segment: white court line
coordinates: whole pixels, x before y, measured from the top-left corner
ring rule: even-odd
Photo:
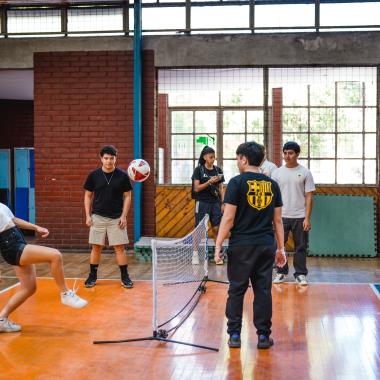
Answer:
[[[17,283],[6,288],[0,291],[0,294],[4,293],[19,285],[20,284],[18,281]],[[69,277],[65,279],[68,280],[83,280],[86,278],[71,278]],[[42,277],[40,276],[35,278],[40,279],[44,279],[55,280],[51,277]],[[152,280],[133,280],[133,282],[152,282]],[[119,279],[99,279],[97,280],[108,281],[119,281]],[[2,276],[2,278],[17,278],[15,277],[8,277]]]
[[[10,290],[15,287],[19,285],[19,282],[17,282],[17,283],[11,286],[0,291],[0,295],[1,293],[5,293],[6,291]]]
[[[308,281],[308,285],[304,286],[299,285],[294,281],[284,281],[284,282],[277,284],[273,284],[281,286],[281,284],[293,284],[298,285],[298,286],[307,288],[309,285],[309,287],[315,285],[370,285],[370,283],[364,282],[314,282]]]
[[[97,278],[97,280],[106,281],[120,281],[120,278]],[[85,280],[86,278],[87,277],[80,278],[82,277],[65,277],[66,280]],[[53,278],[51,277],[38,276],[35,278],[40,279],[48,279],[53,280]],[[131,281],[136,282],[150,282],[153,280],[136,280],[134,279]],[[3,278],[5,278],[4,275]],[[13,276],[12,278],[14,278]]]
[[[375,288],[374,284],[369,284],[372,289],[379,300],[380,300],[380,295],[379,291]]]
[[[322,282],[312,282],[314,283],[309,283],[309,285],[307,286],[303,286],[306,288],[313,285],[313,284],[320,285],[368,285],[370,286],[377,297],[380,301],[380,295],[376,288],[375,288],[373,284],[365,283],[342,283]],[[19,281],[17,283],[11,286],[0,291],[0,294],[4,293],[9,290],[19,285]],[[152,280],[132,280],[135,282],[152,282]],[[53,280],[53,278],[51,277],[43,277],[39,276],[41,277],[37,277],[37,279],[46,279]],[[118,279],[99,279],[97,280],[108,281],[118,281]],[[83,278],[65,278],[68,280],[75,280],[79,279],[80,280],[85,279]],[[294,282],[283,282],[285,283],[297,285],[299,285]],[[4,277],[4,276],[1,278],[15,278],[13,277]],[[281,284],[274,284],[277,285],[281,286]]]
[[[370,283],[364,282],[310,282],[309,281],[308,286],[316,285],[370,285]],[[118,281],[120,279],[118,278],[99,278],[96,280],[109,281],[114,281],[114,280]],[[294,281],[285,281],[282,283],[297,285],[301,287],[305,287],[306,288],[307,286],[303,286],[299,285]],[[151,281],[153,280],[149,279],[144,280],[138,279],[136,280],[134,279],[131,281],[136,282],[153,282]],[[78,277],[74,278],[66,277],[66,279],[75,280],[75,279],[79,280],[86,279]],[[36,278],[50,279],[54,279],[51,277],[38,277]],[[212,278],[209,278],[210,282],[212,282]],[[222,281],[228,281],[226,277],[226,279]],[[280,285],[281,287],[281,283],[279,284],[274,284],[276,285]]]
[[[283,284],[292,284],[307,288],[309,286],[318,285],[370,285],[376,293],[377,291],[372,284],[364,282],[310,282],[307,286],[303,286],[299,285],[294,281],[284,281]],[[66,277],[65,280],[85,280],[87,277]],[[96,280],[107,281],[119,281],[119,278],[99,278]],[[133,279],[133,282],[152,282],[152,279]],[[37,276],[36,279],[46,279],[53,280],[53,277]],[[1,276],[2,278],[6,278],[11,279],[18,278],[15,276]],[[10,286],[12,287],[0,291],[0,293],[12,288],[14,286]],[[273,284],[281,287],[281,282],[280,284]],[[227,279],[224,280],[227,281]]]

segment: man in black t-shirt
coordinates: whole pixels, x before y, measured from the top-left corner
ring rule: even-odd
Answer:
[[[268,349],[274,344],[271,337],[272,301],[271,289],[272,281],[272,271],[274,260],[279,267],[285,265],[286,259],[284,248],[284,237],[281,213],[282,202],[280,190],[276,182],[260,172],[260,166],[264,158],[264,147],[256,142],[246,142],[238,146],[236,153],[237,165],[241,174],[230,180],[224,198],[225,207],[216,242],[215,253],[215,262],[220,261],[222,244],[231,231],[229,241],[227,271],[229,283],[228,297],[226,307],[226,316],[228,320],[229,348],[240,348],[241,343],[240,336],[241,332],[244,296],[250,281],[254,292],[254,316],[253,321],[257,331],[259,349]],[[277,252],[274,238],[273,225],[274,225],[277,244]]]
[[[115,251],[121,274],[121,284],[127,288],[133,288],[133,283],[129,276],[125,246],[128,242],[127,229],[127,217],[131,202],[131,193],[132,187],[128,175],[122,170],[115,167],[117,152],[115,146],[104,146],[100,152],[100,158],[102,163],[102,167],[95,170],[90,173],[84,185],[85,193],[84,201],[86,217],[86,225],[90,227],[89,242],[92,246],[90,261],[90,273],[84,285],[89,288],[95,286],[97,278],[97,271],[103,246],[105,245],[105,239],[107,235],[109,245],[113,247]]]

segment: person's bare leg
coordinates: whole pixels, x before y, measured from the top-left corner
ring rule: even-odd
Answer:
[[[119,266],[127,265],[128,264],[128,260],[126,255],[125,246],[126,245],[117,245],[113,247],[115,251],[116,257],[117,262]]]
[[[90,257],[90,264],[97,265],[101,264],[100,263],[101,255],[103,247],[103,245],[101,245],[93,244],[92,247]]]
[[[61,292],[65,292],[68,290],[64,276],[62,257],[61,253],[57,250],[53,248],[35,245],[27,244],[24,249],[20,261],[21,266],[40,263],[48,263],[50,266],[51,273],[55,281]]]
[[[31,296],[35,293],[36,289],[36,278],[35,269],[34,265],[27,265],[22,267],[16,266],[14,267],[17,276],[20,282],[19,288],[14,295],[13,294],[6,304],[0,312],[0,318],[8,318],[8,316]]]

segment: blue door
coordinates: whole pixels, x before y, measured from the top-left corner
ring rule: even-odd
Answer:
[[[34,187],[34,148],[14,148],[15,194],[15,203],[14,208],[16,216],[33,223],[35,222],[35,210]]]

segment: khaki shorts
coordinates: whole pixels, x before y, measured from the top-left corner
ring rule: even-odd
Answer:
[[[129,242],[127,233],[127,229],[122,229],[118,226],[120,218],[113,219],[97,215],[98,214],[92,214],[92,220],[93,224],[90,228],[89,239],[89,244],[105,245],[105,238],[107,235],[109,246],[123,245]]]

